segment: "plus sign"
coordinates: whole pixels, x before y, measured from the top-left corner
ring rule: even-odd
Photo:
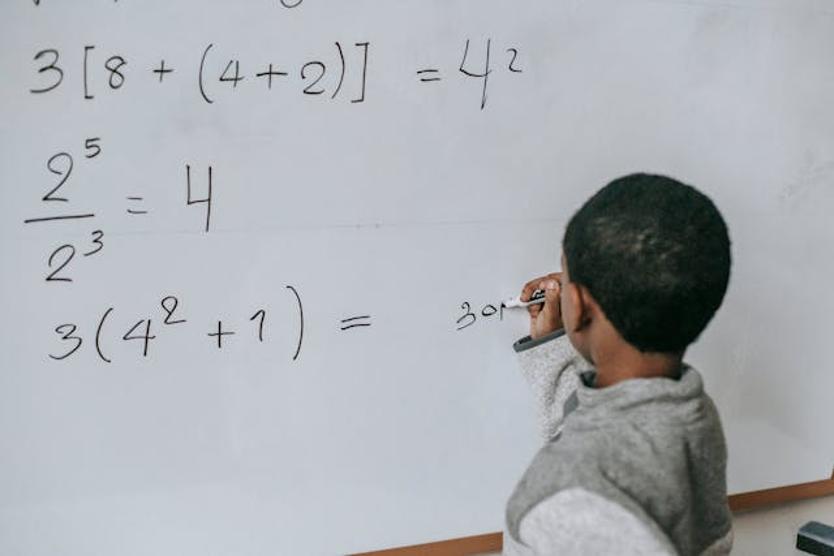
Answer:
[[[256,74],[256,77],[268,77],[268,88],[271,89],[272,81],[273,76],[287,76],[288,72],[276,71],[273,70],[273,65],[270,63],[267,71]]]
[[[218,321],[217,330],[216,332],[211,332],[206,335],[212,337],[217,337],[217,345],[218,349],[222,348],[222,340],[223,336],[232,335],[236,332],[228,331],[223,331],[222,321]]]
[[[159,68],[152,70],[154,74],[155,73],[159,74],[159,82],[162,83],[165,74],[174,72],[174,70],[170,68],[166,68],[164,59],[161,60]]]

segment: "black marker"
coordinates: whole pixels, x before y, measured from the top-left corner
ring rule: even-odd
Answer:
[[[519,296],[507,300],[502,303],[503,307],[508,308],[525,308],[533,305],[545,303],[546,299],[545,292],[544,290],[536,290],[532,295],[529,301],[522,301]]]

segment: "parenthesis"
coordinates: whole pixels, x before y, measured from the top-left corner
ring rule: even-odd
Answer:
[[[107,363],[113,362],[105,356],[102,351],[100,339],[105,321],[110,314],[113,310],[115,309],[111,307],[106,310],[102,316],[97,329],[95,343],[97,352],[100,358]]]
[[[336,40],[335,44],[337,48],[340,60],[341,65],[341,69],[339,81],[336,89],[330,99],[335,99],[339,92],[342,86],[345,77],[346,67],[345,58],[343,50],[339,42]]]
[[[213,47],[213,43],[210,43],[206,48],[202,56],[199,71],[199,77],[198,79],[200,92],[203,98],[206,102],[210,104],[214,102],[213,100],[208,97],[205,91],[203,75],[204,71],[205,61],[209,50]]]
[[[298,343],[296,351],[292,359],[294,361],[299,357],[302,345],[304,333],[304,318],[303,307],[300,296],[297,290],[291,285],[287,285],[286,288],[290,290],[294,295],[296,299],[298,307],[299,313],[299,318],[300,322]]]

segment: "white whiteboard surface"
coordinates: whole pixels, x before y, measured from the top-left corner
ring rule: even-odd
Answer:
[[[498,1],[305,1],[290,10],[277,1],[19,1],[0,7],[0,248],[3,317],[0,332],[0,552],[5,555],[337,554],[499,531],[506,499],[537,447],[531,402],[509,346],[527,327],[521,313],[484,315],[531,276],[557,269],[562,230],[571,214],[590,194],[614,177],[637,170],[668,173],[712,195],[729,223],[734,244],[733,276],[725,305],[688,358],[702,371],[721,412],[728,438],[730,491],[740,492],[826,478],[834,461],[829,344],[834,196],[834,14],[816,2]],[[186,204],[189,166],[193,201],[204,198],[212,168],[211,216],[206,233],[206,203]],[[467,73],[482,75],[490,48],[488,81],[459,71],[468,40]],[[24,223],[27,219],[88,213],[90,218]],[[70,156],[74,164],[65,184],[51,195],[68,201],[42,201],[66,174]],[[177,297],[177,307],[168,323],[160,301]],[[123,340],[135,324],[153,340]]]

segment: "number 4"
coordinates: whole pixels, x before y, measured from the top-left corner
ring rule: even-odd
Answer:
[[[466,69],[468,54],[469,54],[470,40],[467,38],[463,57],[459,69],[459,71],[468,77],[479,78],[483,78],[483,84],[481,104],[481,110],[483,110],[485,106],[487,98],[487,93],[488,79],[491,72],[490,65],[491,39],[487,39],[486,49],[485,66],[483,73],[473,73]]]
[[[151,322],[151,318],[146,320],[141,320],[134,325],[123,337],[123,340],[127,341],[134,340],[143,340],[143,356],[147,358],[148,352],[149,341],[156,338],[156,336],[150,334]],[[140,327],[145,322],[145,330],[143,334],[137,335],[132,335],[135,330]]]
[[[227,65],[224,71],[219,79],[220,82],[231,82],[233,88],[236,88],[238,82],[244,79],[240,74],[239,60],[230,60]],[[234,62],[234,75],[231,77],[227,77],[227,74],[232,66]]]
[[[208,166],[208,181],[207,196],[202,199],[198,199],[192,198],[191,177],[191,172],[190,165],[186,165],[187,181],[187,206],[204,203],[206,204],[205,232],[209,232],[210,227],[212,192],[212,167]]]

